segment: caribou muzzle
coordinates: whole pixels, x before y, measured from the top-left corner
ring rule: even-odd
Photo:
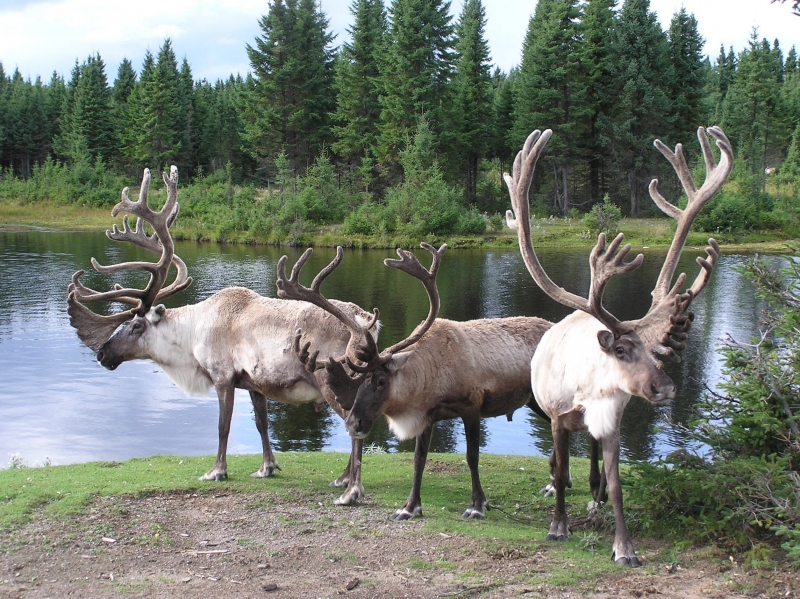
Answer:
[[[121,357],[108,351],[103,347],[101,347],[96,354],[97,361],[104,367],[112,371],[116,369],[123,361]]]
[[[367,437],[371,429],[371,423],[368,427],[364,419],[355,417],[351,414],[346,417],[345,426],[349,435],[355,439],[363,439]]]

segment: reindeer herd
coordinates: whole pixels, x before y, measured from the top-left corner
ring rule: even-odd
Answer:
[[[109,239],[128,242],[160,256],[158,262],[127,262],[103,267],[92,258],[92,268],[103,274],[142,270],[151,276],[144,290],[116,285],[110,291],[94,291],[80,281],[84,271],[75,272],[68,290],[69,321],[100,364],[112,371],[128,360],[151,359],[187,394],[206,393],[213,387],[219,400],[219,444],[215,464],[200,480],[227,479],[226,453],[236,387],[249,391],[263,450],[262,467],[250,476],[264,479],[280,469],[270,447],[266,398],[292,404],[325,402],[342,418],[352,441],[348,467],[331,485],[346,487],[336,505],[354,505],[365,496],[361,478],[363,441],[382,414],[398,439],[415,439],[414,470],[409,498],[391,517],[401,521],[422,515],[421,483],[435,422],[460,417],[464,426],[473,493],[463,518],[483,518],[489,504],[478,477],[480,419],[511,414],[525,404],[550,422],[554,440],[548,493],[555,493],[555,508],[547,539],[566,540],[570,534],[564,494],[569,483],[569,439],[572,432],[587,430],[590,438],[590,487],[596,503],[611,499],[616,525],[611,558],[620,565],[640,565],[624,520],[619,472],[620,420],[632,395],[665,406],[675,397],[675,385],[665,373],[659,355],[678,362],[693,321],[690,304],[707,283],[719,258],[719,246],[710,238],[705,258],[697,258],[701,270],[690,288],[684,290],[685,273],[672,280],[693,219],[727,179],[734,161],[729,141],[718,127],[697,130],[706,168],[705,182],[697,189],[679,143],[673,152],[657,139],[654,145],[672,163],[689,201],[682,210],[660,195],[654,179],[649,193],[659,209],[677,221],[676,231],[654,290],[651,307],[641,319],[621,322],[602,305],[604,288],[610,279],[640,267],[644,256],[625,262],[630,246],[621,247],[622,233],[609,243],[602,233],[590,255],[591,282],[586,299],[557,286],[543,270],[532,245],[528,195],[536,164],[553,132],[531,132],[506,179],[513,209],[507,212],[507,225],[517,232],[522,259],[535,282],[549,297],[576,311],[557,323],[534,317],[483,319],[461,322],[438,318],[440,305],[436,276],[447,247],[422,246],[433,258],[427,270],[412,253],[398,248],[399,259],[385,259],[384,264],[422,282],[430,302],[429,315],[405,339],[379,352],[379,312],[322,296],[320,286],[344,259],[341,247],[332,262],[315,276],[310,287],[301,286],[298,277],[312,250],[308,249],[286,275],[286,255],[278,263],[277,293],[280,299],[268,298],[241,287],[229,287],[196,304],[169,309],[157,302],[190,286],[186,265],[175,253],[170,229],[178,213],[176,167],[164,177],[168,200],[158,213],[147,206],[151,172],[145,169],[138,201],[131,201],[126,187],[111,216],[123,213],[138,217],[133,229],[124,216],[122,229],[106,231]],[[130,306],[127,310],[103,316],[85,306],[97,302],[112,302]],[[713,138],[721,155],[717,164],[708,137]],[[175,278],[165,286],[171,267]]]

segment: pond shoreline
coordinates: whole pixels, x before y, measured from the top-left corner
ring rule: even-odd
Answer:
[[[244,232],[222,239],[217,238],[214,231],[182,227],[179,218],[172,233],[175,241],[192,241],[224,244],[284,247],[335,247],[340,245],[349,249],[373,249],[416,248],[421,240],[436,245],[446,242],[451,249],[511,249],[517,246],[517,237],[510,229],[473,236],[454,235],[430,236],[420,239],[395,236],[367,237],[349,237],[338,232],[340,225],[315,227],[281,243],[267,243]],[[78,232],[104,231],[115,224],[121,226],[122,218],[111,219],[110,210],[106,209],[42,202],[23,204],[3,200],[0,204],[0,232],[35,230],[41,231]],[[687,247],[703,248],[711,235],[720,243],[722,253],[762,253],[781,254],[791,252],[786,244],[798,242],[793,238],[782,238],[780,233],[750,232],[734,234],[724,232],[712,234],[692,232],[687,240]],[[592,248],[597,237],[585,230],[580,220],[565,218],[543,218],[534,220],[532,230],[535,247]],[[634,249],[667,248],[671,242],[672,223],[668,218],[624,218],[618,226]]]

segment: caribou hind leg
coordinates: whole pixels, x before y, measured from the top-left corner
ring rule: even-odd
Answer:
[[[398,520],[407,520],[422,515],[421,496],[420,492],[422,477],[432,436],[432,429],[433,425],[431,423],[416,439],[414,462],[414,470],[412,486],[408,499],[404,506],[392,514],[391,519]]]
[[[464,423],[467,449],[466,456],[468,465],[470,469],[472,485],[472,493],[470,506],[463,512],[462,517],[468,519],[481,519],[485,517],[485,510],[490,509],[480,482],[479,475],[480,420],[478,417],[466,416],[461,416]]]
[[[343,494],[334,501],[335,505],[346,506],[356,505],[358,501],[364,498],[365,492],[361,482],[361,471],[363,448],[363,439],[359,439],[351,438],[351,454],[347,468],[341,477],[331,485],[340,480],[346,479],[347,488]]]
[[[607,477],[604,468],[601,470],[599,466],[599,454],[600,452],[599,441],[589,434],[590,452],[590,488],[595,504],[607,503],[608,499],[606,488]]]
[[[254,409],[255,421],[257,429],[261,437],[262,445],[262,453],[263,457],[260,469],[249,476],[254,478],[262,478],[271,477],[275,471],[281,469],[276,460],[272,451],[268,431],[268,420],[267,399],[264,395],[254,391],[249,392]]]
[[[214,386],[218,395],[219,411],[218,431],[219,435],[218,451],[214,467],[205,474],[198,479],[204,481],[214,480],[219,481],[227,479],[227,464],[226,459],[228,438],[229,434],[234,404],[234,395],[235,389],[233,384],[227,383]]]

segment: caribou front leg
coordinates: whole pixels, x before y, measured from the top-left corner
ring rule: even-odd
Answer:
[[[264,395],[254,391],[249,391],[254,410],[256,426],[261,437],[262,445],[262,464],[260,469],[249,476],[256,478],[262,478],[271,477],[276,470],[282,470],[275,459],[271,446],[268,431],[268,420],[267,399]]]
[[[407,520],[418,516],[422,516],[421,497],[420,491],[421,487],[421,482],[432,436],[432,429],[433,425],[431,424],[416,438],[413,481],[411,490],[409,496],[405,505],[391,516],[391,519],[398,520]]]
[[[554,477],[553,484],[555,488],[556,504],[552,522],[546,540],[566,541],[569,537],[568,518],[566,510],[565,497],[567,482],[569,478],[569,431],[560,423],[561,417],[553,419],[551,425],[554,443],[555,468],[553,473]]]
[[[480,419],[472,416],[467,417],[461,416],[464,423],[467,449],[466,456],[468,465],[470,469],[472,485],[472,493],[470,506],[463,512],[462,517],[468,519],[481,519],[485,517],[485,510],[488,509],[488,504],[479,479]]]
[[[608,483],[608,489],[613,508],[615,520],[615,536],[612,548],[612,560],[619,565],[626,565],[637,567],[641,565],[637,557],[624,520],[622,491],[619,473],[619,453],[620,443],[619,430],[602,441],[604,467]]]
[[[231,422],[234,404],[234,395],[235,389],[233,384],[229,383],[215,385],[216,391],[218,395],[219,409],[219,416],[218,427],[219,439],[217,457],[214,467],[205,474],[198,479],[204,481],[212,480],[219,481],[227,479],[227,465],[226,461],[227,445]]]
[[[363,449],[363,439],[359,439],[351,438],[351,454],[347,469],[337,481],[333,481],[332,485],[338,481],[346,480],[347,488],[343,494],[334,501],[335,505],[346,506],[356,505],[365,495],[364,489],[361,483],[361,469]]]

